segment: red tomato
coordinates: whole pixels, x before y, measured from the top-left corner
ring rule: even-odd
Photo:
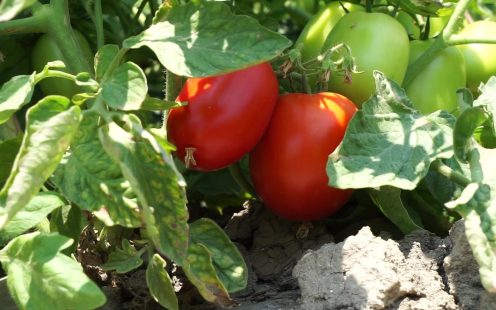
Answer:
[[[223,168],[237,161],[257,144],[268,126],[278,95],[278,81],[271,67],[267,62],[258,65],[223,75],[203,78],[189,78],[175,101],[182,102],[187,102],[187,106],[176,108],[170,111],[167,122],[168,139],[177,147],[176,155],[191,168],[203,171],[210,171]],[[192,156],[186,158],[188,149],[192,151]]]
[[[326,171],[326,164],[329,156],[341,142],[344,136],[348,123],[356,111],[354,103],[342,95],[331,93],[312,94],[289,94],[280,96],[273,114],[269,127],[261,141],[250,154],[250,172],[256,190],[266,206],[284,219],[305,221],[321,219],[334,213],[346,203],[352,192],[351,190],[342,190],[329,187]]]

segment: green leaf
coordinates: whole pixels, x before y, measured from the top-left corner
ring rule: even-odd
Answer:
[[[141,106],[141,110],[152,111],[158,111],[169,110],[177,107],[184,106],[184,104],[172,101],[168,101],[157,98],[147,96]]]
[[[489,118],[486,123],[485,123],[475,131],[475,137],[479,143],[483,146],[487,148],[496,148],[496,126],[494,118],[496,117],[496,76],[492,76],[487,82],[486,84],[481,84],[479,88],[481,95],[474,101],[473,106],[483,109],[491,114]]]
[[[204,299],[210,302],[218,304],[224,307],[229,307],[235,304],[231,299],[227,291],[227,290],[218,276],[212,261],[212,256],[207,247],[201,244],[191,244],[188,250],[187,264],[183,268],[184,271],[187,277],[197,288]]]
[[[4,84],[0,90],[0,124],[5,123],[13,114],[30,101],[33,93],[35,82],[34,83],[35,73],[29,75],[22,75],[16,76]]]
[[[416,230],[423,228],[420,218],[412,209],[408,210],[407,206],[402,203],[401,196],[401,190],[393,187],[385,186],[378,190],[370,189],[368,192],[371,198],[387,218],[397,226],[404,234],[408,234]]]
[[[351,120],[344,138],[340,145],[330,156],[327,166],[327,172],[330,186],[340,188],[372,188],[388,185],[409,190],[415,188],[417,184],[427,173],[431,162],[439,158],[449,158],[453,155],[452,144],[453,127],[455,118],[446,112],[438,111],[426,116],[422,115],[411,108],[411,104],[404,91],[394,82],[386,78],[382,73],[375,71],[377,94],[367,101]]]
[[[150,133],[142,129],[140,124],[133,120],[129,126],[133,126],[133,134],[127,132],[116,124],[112,123],[100,129],[100,139],[106,151],[119,165],[124,176],[130,183],[133,190],[136,194],[143,209],[143,219],[146,225],[147,233],[159,251],[180,265],[184,263],[187,251],[189,230],[187,222],[188,218],[184,188],[184,181],[175,168],[171,155],[165,152]]]
[[[71,102],[66,97],[58,96],[47,96],[27,111],[27,126],[21,148],[18,154],[12,171],[6,183],[0,192],[0,230],[19,211],[26,205],[39,190],[49,176],[54,172],[77,130],[81,117],[81,112],[78,106],[69,107]]]
[[[400,7],[406,11],[413,14],[417,14],[425,16],[444,16],[448,15],[452,12],[453,8],[453,4],[445,1],[439,0],[396,0]]]
[[[164,307],[171,310],[179,310],[178,300],[171,280],[166,270],[165,271],[166,264],[165,260],[161,258],[159,254],[154,254],[151,261],[149,263],[146,272],[146,279],[147,285],[152,296],[155,300],[157,302]]]
[[[165,67],[176,75],[197,77],[215,75],[248,67],[272,59],[282,53],[282,51],[291,45],[290,41],[284,37],[263,27],[253,18],[246,16],[233,15],[227,5],[217,2],[204,2],[200,8],[191,2],[186,5],[172,7],[167,13],[166,20],[156,23],[137,36],[126,39],[123,43],[123,48],[138,48],[142,46],[148,46],[157,55],[158,59]]]
[[[146,97],[148,90],[148,88],[145,74],[139,66],[131,62],[128,62],[121,65],[113,72],[109,79],[103,82],[100,95],[102,96],[107,105],[113,108],[126,111],[135,110],[139,110]]]
[[[489,113],[485,111],[484,107],[480,106],[476,107],[472,107],[465,109],[457,119],[455,125],[453,136],[453,143],[454,153],[457,159],[464,163],[468,163],[470,154],[473,147],[473,136],[476,129],[488,121],[491,117]]]
[[[101,81],[104,75],[108,70],[110,65],[115,58],[119,52],[119,48],[117,45],[109,44],[105,45],[99,49],[95,56],[94,63],[94,67],[96,75],[96,80]]]
[[[75,203],[84,210],[99,211],[94,214],[108,226],[119,225],[126,227],[138,227],[142,224],[136,199],[128,194],[131,190],[129,184],[124,178],[118,164],[113,161],[103,148],[98,137],[98,126],[99,116],[95,113],[86,113],[83,119],[69,151],[64,156],[52,179],[66,198]]]
[[[71,258],[59,252],[71,245],[72,239],[56,234],[44,234],[32,233],[17,237],[8,244],[0,253],[0,260],[8,276],[8,288],[20,309],[37,310],[94,309],[105,304],[106,300],[105,296],[96,284],[91,281],[84,273],[80,264]]]
[[[483,183],[471,183],[463,190],[462,194],[457,200],[447,203],[446,207],[453,209],[462,215],[465,220],[465,233],[475,258],[479,266],[479,271],[483,287],[489,292],[494,293],[496,292],[496,255],[496,188]]]
[[[19,235],[38,224],[42,220],[48,216],[54,209],[59,208],[65,205],[65,203],[57,193],[53,192],[40,192],[30,200],[28,204],[11,219],[0,232],[0,239],[4,240],[8,238],[12,238]]]
[[[101,266],[103,270],[114,270],[118,273],[122,274],[134,270],[138,268],[143,264],[143,260],[140,258],[146,249],[146,246],[139,251],[137,251],[131,243],[127,240],[122,239],[122,249],[116,248],[115,251],[111,252],[108,259],[106,263]]]
[[[3,0],[0,4],[0,22],[3,22],[9,20],[13,18],[19,13],[23,10],[29,7],[37,1],[35,0]]]
[[[222,282],[227,291],[231,293],[239,291],[245,288],[247,283],[247,268],[243,258],[236,246],[231,241],[224,231],[213,221],[209,219],[201,218],[190,225],[190,238],[192,244],[201,244],[207,248],[211,254],[213,265],[219,278]]]
[[[0,143],[0,187],[3,187],[9,175],[14,163],[16,157],[22,142],[22,137],[20,136],[17,138],[1,142]]]

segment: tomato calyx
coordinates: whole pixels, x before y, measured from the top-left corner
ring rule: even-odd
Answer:
[[[195,166],[197,165],[196,161],[194,157],[194,153],[196,150],[196,148],[194,147],[186,147],[185,150],[184,162],[186,168],[190,168]]]

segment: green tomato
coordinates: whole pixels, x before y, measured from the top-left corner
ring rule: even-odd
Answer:
[[[456,92],[459,89],[465,87],[465,65],[463,55],[457,48],[452,46],[444,49],[425,67],[422,70],[406,89],[407,96],[411,99],[415,108],[423,114],[428,114],[438,110],[444,110],[451,113],[458,111],[458,100]],[[412,41],[410,44],[410,64],[420,57],[429,47],[433,41]]]
[[[67,66],[67,61],[64,57],[62,51],[52,37],[48,34],[43,34],[37,41],[31,54],[33,69],[38,72],[41,72],[47,63],[55,60],[63,61]],[[45,95],[62,95],[70,98],[75,94],[81,92],[81,89],[72,81],[59,78],[45,78],[38,84]],[[81,33],[77,31],[74,31],[76,38],[85,57],[92,63],[93,53],[87,41]],[[68,72],[67,68],[65,68],[60,71]],[[79,72],[69,72],[75,74]]]
[[[373,71],[378,70],[382,72],[390,79],[401,85],[407,68],[409,56],[409,40],[407,32],[397,20],[387,14],[379,13],[351,12],[339,20],[326,39],[323,50],[327,49],[340,43],[344,43],[348,45],[354,58],[358,73],[351,73],[352,83],[347,83],[342,75],[333,74],[329,82],[329,90],[342,94],[349,98],[359,106],[375,93],[375,82],[373,76]]]
[[[301,45],[302,62],[304,62],[315,58],[320,54],[325,41],[330,32],[335,25],[346,13],[345,11],[339,2],[332,2],[322,9],[308,21],[297,40],[295,46]],[[343,6],[350,12],[357,11],[364,11],[364,7],[347,2],[342,2]]]
[[[496,44],[467,44],[458,46],[465,58],[467,81],[467,86],[474,94],[478,92],[478,88],[481,83],[486,83],[489,78],[493,75],[496,75]],[[496,37],[496,22],[492,21],[477,21],[468,25],[458,34],[462,37],[469,39],[475,39],[492,38]]]

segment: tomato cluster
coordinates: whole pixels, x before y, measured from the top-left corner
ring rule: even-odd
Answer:
[[[362,6],[348,3],[331,2],[314,15],[303,29],[294,46],[299,50],[302,65],[316,66],[316,59],[335,46],[345,43],[353,57],[355,71],[330,75],[327,91],[312,94],[293,91],[279,95],[278,81],[270,65],[265,63],[220,76],[189,79],[176,100],[187,104],[170,112],[167,123],[168,138],[177,148],[176,155],[192,169],[211,171],[229,166],[247,154],[250,158],[250,174],[257,193],[265,205],[281,217],[291,220],[315,220],[331,215],[343,206],[351,195],[351,191],[331,188],[326,171],[327,158],[343,140],[348,124],[357,109],[375,93],[374,70],[380,71],[393,81],[402,84],[408,68],[433,44],[433,37],[441,34],[449,18],[432,18],[431,27],[421,29],[411,15],[400,11],[396,18],[382,12],[366,12]],[[438,53],[406,86],[406,92],[419,112],[427,114],[441,109],[456,114],[458,110],[457,90],[467,86],[475,92],[478,85],[496,73],[496,62],[491,55],[496,53],[496,47],[483,44],[472,44],[459,47],[451,46]],[[461,33],[476,36],[480,33],[496,32],[496,22],[476,22],[466,27]],[[315,89],[316,77],[308,76],[311,89]],[[339,55],[333,55],[332,61],[339,62]]]

